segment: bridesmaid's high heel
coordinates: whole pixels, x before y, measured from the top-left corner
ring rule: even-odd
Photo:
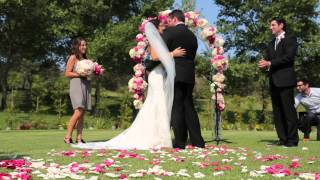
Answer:
[[[76,140],[76,143],[87,143],[82,139],[78,139],[80,140]]]
[[[65,137],[64,139],[64,143],[68,144],[72,144],[73,142],[72,138],[67,138]]]

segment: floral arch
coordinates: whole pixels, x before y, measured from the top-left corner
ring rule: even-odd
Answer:
[[[199,31],[201,38],[205,43],[212,51],[212,57],[210,61],[215,73],[212,77],[212,82],[210,87],[210,91],[215,94],[212,97],[213,100],[217,99],[216,104],[218,110],[223,111],[225,107],[224,99],[222,94],[225,86],[223,83],[225,79],[223,72],[227,69],[228,65],[228,61],[223,55],[224,51],[223,47],[224,43],[224,39],[220,36],[217,35],[217,30],[214,26],[210,25],[206,19],[200,17],[200,13],[191,11],[185,13],[185,24],[194,32]],[[149,17],[149,18],[143,20],[139,28],[140,33],[136,35],[136,39],[137,45],[131,49],[130,49],[129,53],[131,60],[138,64],[133,67],[134,73],[133,77],[128,82],[129,91],[133,93],[133,97],[134,99],[133,103],[136,109],[140,109],[142,106],[144,98],[144,91],[147,87],[147,83],[144,79],[145,69],[143,63],[148,55],[145,49],[148,44],[144,32],[144,27],[147,22],[153,18]],[[171,10],[167,10],[165,11],[161,11],[156,18],[165,23]]]

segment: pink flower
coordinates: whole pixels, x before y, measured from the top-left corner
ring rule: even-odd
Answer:
[[[134,82],[138,84],[142,84],[144,81],[142,77],[136,77],[134,80]]]
[[[120,167],[116,167],[115,166],[114,171],[118,172],[122,170],[122,168]]]
[[[267,168],[266,169],[267,173],[272,174],[286,174],[284,175],[288,176],[292,173],[290,171],[281,164],[275,164]]]
[[[296,169],[294,168],[299,168],[300,166],[299,162],[298,161],[294,161],[288,166],[291,168]]]
[[[20,168],[21,167],[25,165],[26,165],[26,161],[23,159],[18,159],[14,160],[6,160],[0,161],[0,167],[3,167],[9,169],[16,169],[18,167]]]
[[[6,180],[4,179],[11,180],[12,180],[12,176],[9,174],[0,172],[0,180]]]
[[[140,33],[137,35],[136,36],[136,41],[139,42],[146,40],[145,39],[144,35]]]
[[[127,176],[124,174],[120,174],[119,179],[127,179]]]
[[[94,74],[98,76],[102,74],[104,70],[101,64],[100,66],[98,63],[94,63]]]
[[[223,169],[225,171],[230,171],[232,168],[229,166],[224,166]]]
[[[142,76],[144,73],[142,70],[139,70],[135,72],[135,76],[138,77]]]
[[[114,164],[114,160],[112,159],[106,159],[108,160],[104,161],[104,165],[108,167],[112,166]]]
[[[104,173],[104,169],[103,166],[99,165],[97,165],[96,164],[95,169],[94,171],[98,173]]]
[[[75,153],[72,151],[64,151],[66,152],[62,152],[63,157],[64,156],[71,157],[75,157]]]

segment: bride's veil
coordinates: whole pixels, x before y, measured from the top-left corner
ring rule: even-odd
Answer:
[[[167,100],[167,104],[169,120],[171,119],[171,111],[173,103],[174,91],[175,68],[175,64],[174,60],[169,51],[165,43],[160,35],[158,31],[152,23],[148,22],[145,26],[145,33],[150,45],[156,53],[159,59],[164,67],[166,71],[167,75],[165,82],[165,86],[164,89]]]

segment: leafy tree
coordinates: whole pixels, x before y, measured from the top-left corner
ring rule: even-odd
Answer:
[[[297,36],[300,47],[300,52],[296,62],[299,66],[298,70],[300,75],[305,74],[312,74],[311,77],[318,74],[315,68],[307,69],[303,60],[311,55],[307,53],[315,46],[317,34],[319,31],[319,27],[316,21],[318,15],[317,8],[319,4],[319,0],[312,0],[308,1],[302,0],[290,1],[250,0],[246,1],[236,0],[213,0],[221,9],[218,16],[218,27],[222,33],[224,33],[226,41],[225,48],[234,50],[237,59],[243,62],[249,62],[245,59],[253,59],[258,60],[264,56],[266,45],[271,41],[272,35],[269,30],[269,22],[272,17],[278,16],[286,19],[288,28],[287,33]],[[253,77],[253,73],[258,73],[258,77],[256,86],[262,100],[263,114],[266,114],[265,112],[266,104],[266,99],[268,96],[268,81],[264,73],[257,71],[252,71],[252,74],[249,73],[245,76]],[[249,66],[236,72],[233,76],[240,76],[250,70]],[[314,61],[319,53],[319,48],[314,48],[312,58]],[[230,72],[241,66],[235,67],[231,65]],[[229,84],[240,82],[238,81],[230,82],[230,77],[228,77]],[[242,89],[242,86],[237,86],[237,88]],[[265,120],[263,115],[261,120]]]
[[[53,36],[48,28],[52,22],[48,19],[49,15],[47,8],[48,0],[4,0],[0,2],[0,42],[3,46],[0,46],[0,80],[2,97],[1,102],[1,106],[2,110],[6,107],[6,103],[8,86],[8,74],[15,68],[19,68],[22,63],[26,61],[35,62],[45,58],[46,55],[51,46],[51,40]],[[30,69],[32,69],[31,65]]]
[[[48,89],[47,88],[48,83],[49,82],[45,81],[44,77],[43,77],[39,75],[34,75],[32,79],[32,88],[31,86],[32,95],[36,97],[35,104],[35,112],[39,112],[41,108],[41,103],[45,97],[46,97],[48,93]]]
[[[61,119],[62,115],[66,113],[67,109],[68,94],[69,80],[63,76],[59,76],[54,82],[53,87],[54,88],[50,90],[53,102],[54,111],[58,113],[58,118]]]
[[[311,0],[307,1],[303,0],[289,1],[250,0],[246,1],[236,0],[215,0],[214,2],[222,8],[218,15],[219,18],[218,25],[222,32],[225,33],[226,42],[226,49],[234,49],[236,54],[247,54],[251,55],[260,52],[260,53],[264,51],[265,44],[271,41],[271,34],[269,31],[269,22],[271,18],[277,16],[285,18],[290,32],[297,36],[299,38],[299,42],[302,43],[310,41],[314,34],[317,32],[318,28],[316,21],[316,17],[318,16],[317,8],[319,1],[317,0]]]

